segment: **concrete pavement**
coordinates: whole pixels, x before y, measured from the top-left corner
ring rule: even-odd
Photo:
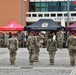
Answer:
[[[16,65],[10,65],[9,58],[9,52],[7,48],[0,48],[0,75],[76,75],[76,71],[75,73],[76,67],[74,66],[75,67],[71,66],[70,67],[70,62],[68,50],[66,49],[59,50],[59,48],[57,51],[55,57],[55,64],[53,65],[49,65],[49,56],[47,50],[46,52],[46,48],[41,48],[40,51],[40,56],[39,57],[40,61],[35,63],[34,66],[30,65],[28,59],[28,50],[25,48],[19,48],[17,52],[16,63]]]

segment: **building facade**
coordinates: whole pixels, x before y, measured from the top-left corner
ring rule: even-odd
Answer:
[[[68,16],[68,0],[7,0],[9,1],[5,0],[1,0],[0,3],[0,11],[1,9],[0,16],[0,26],[6,25],[7,24],[11,21],[13,20],[24,26],[26,26],[38,21],[40,19],[52,19],[56,22],[64,26],[64,27],[67,26]],[[74,0],[69,0],[69,24],[71,24],[75,22],[76,20],[76,5],[74,4]]]

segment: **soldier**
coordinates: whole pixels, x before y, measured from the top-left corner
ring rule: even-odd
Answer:
[[[39,58],[40,46],[40,40],[39,33],[37,31],[35,38],[36,38],[36,42],[37,44],[35,48],[36,48],[36,55],[35,62],[39,62]]]
[[[14,35],[13,33],[11,38],[9,38],[7,45],[10,52],[10,60],[11,64],[10,62],[11,65],[15,65],[16,55],[16,53],[18,49],[19,45],[18,44],[18,40],[15,36],[15,33]]]
[[[59,48],[62,49],[63,45],[64,38],[64,34],[62,30],[61,30],[57,32],[57,43]]]
[[[23,45],[23,35],[22,31],[19,31],[18,34],[19,46],[20,47],[24,46]]]
[[[67,45],[69,52],[70,60],[71,66],[74,66],[75,65],[76,57],[76,36],[74,34],[76,33],[72,32],[71,33],[69,37],[68,37],[66,45]]]
[[[29,52],[29,61],[31,65],[34,65],[35,60],[36,56],[36,44],[37,46],[36,42],[37,44],[36,39],[33,32],[30,32],[29,38],[28,36],[26,43],[26,46]]]
[[[44,44],[45,48],[47,44],[47,40],[49,39],[50,32],[47,31],[44,36]]]
[[[54,63],[54,57],[57,50],[57,44],[56,40],[53,40],[53,35],[51,33],[50,39],[47,40],[47,50],[49,54],[50,62],[51,65],[55,64]]]

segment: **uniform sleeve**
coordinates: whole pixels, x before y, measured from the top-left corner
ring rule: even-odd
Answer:
[[[50,40],[47,40],[47,51],[49,51]]]
[[[9,41],[8,39],[7,44],[8,49],[10,49],[10,39]]]

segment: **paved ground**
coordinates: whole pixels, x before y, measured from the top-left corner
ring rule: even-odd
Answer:
[[[56,51],[55,60],[55,65],[49,65],[49,60],[48,51],[47,53],[46,48],[41,48],[40,51],[40,58],[39,56],[40,62],[36,62],[34,65],[34,66],[29,65],[28,56],[28,50],[25,48],[19,48],[19,50],[17,52],[16,65],[12,66],[10,65],[9,58],[9,52],[7,48],[0,48],[0,75],[76,75],[76,71],[75,73],[76,69],[76,67],[70,66],[70,62],[69,55],[67,54],[69,54],[67,49],[58,50],[60,49],[58,49],[57,53]]]

